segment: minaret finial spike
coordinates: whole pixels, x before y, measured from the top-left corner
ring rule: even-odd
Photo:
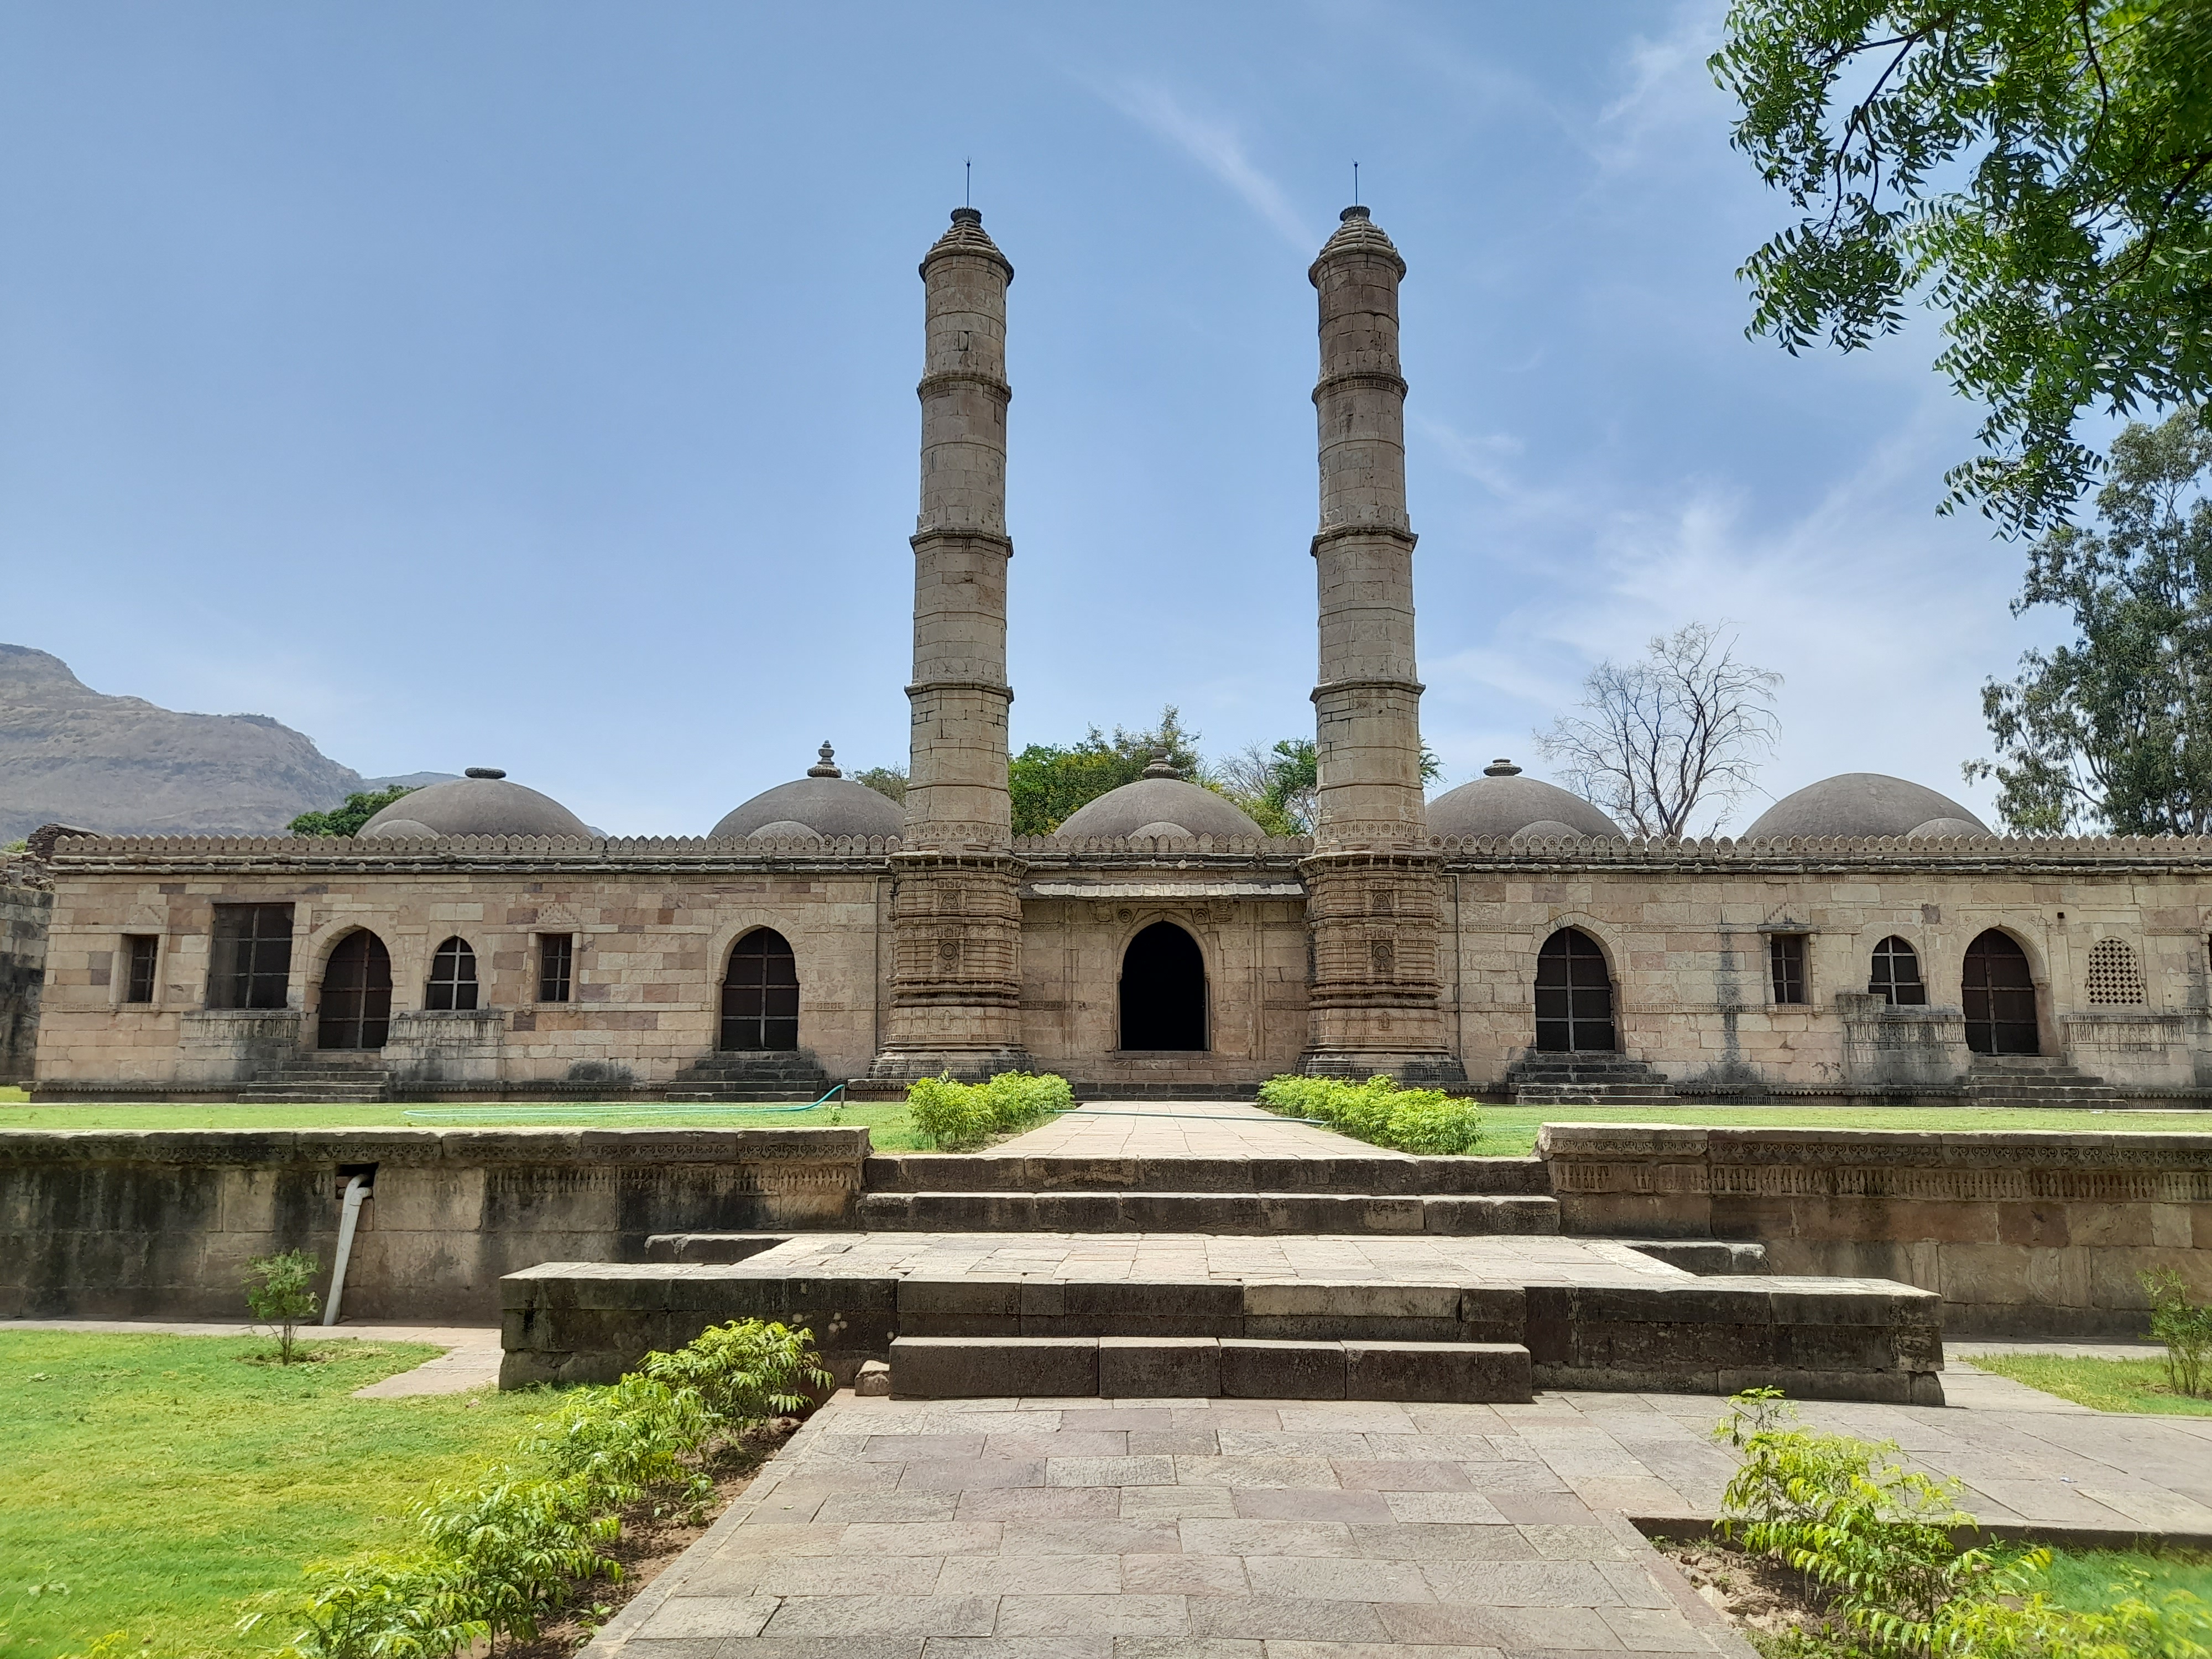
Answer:
[[[963,205],[972,207],[972,157],[963,161],[964,182],[963,186]]]
[[[1358,205],[1360,201],[1359,188],[1359,163],[1355,159],[1352,162],[1353,185],[1353,205]]]

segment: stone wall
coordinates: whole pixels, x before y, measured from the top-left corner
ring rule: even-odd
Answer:
[[[28,858],[0,855],[0,1086],[27,1084],[32,1079],[45,967],[51,897],[40,867]]]
[[[349,1318],[496,1320],[501,1276],[547,1261],[592,1262],[642,1259],[648,1235],[675,1231],[835,1227],[848,1222],[860,1190],[867,1133],[860,1127],[773,1130],[404,1130],[148,1133],[0,1131],[0,1317],[243,1317],[240,1276],[249,1258],[295,1248],[318,1254],[327,1289],[347,1176],[372,1174],[373,1194],[362,1206],[342,1304]]]
[[[1942,1295],[1948,1334],[2128,1339],[2144,1335],[2148,1314],[2139,1273],[2168,1268],[2181,1273],[2198,1299],[2212,1301],[2212,1138],[2202,1134],[1822,1131],[1549,1124],[1539,1137],[1567,1232],[1589,1235],[1759,1241],[1774,1273],[1863,1276],[1899,1280]]]

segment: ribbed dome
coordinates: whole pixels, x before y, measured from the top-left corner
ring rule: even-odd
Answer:
[[[1540,836],[1623,839],[1623,832],[1607,815],[1589,803],[1559,787],[1523,775],[1509,760],[1494,761],[1482,776],[1451,790],[1428,804],[1426,813],[1430,834],[1439,836],[1508,838],[1532,831]]]
[[[1223,796],[1183,780],[1161,756],[1139,779],[1115,788],[1079,808],[1054,832],[1057,836],[1118,838],[1176,834],[1190,837],[1260,837],[1265,833],[1256,823]]]
[[[1842,837],[1851,838],[1905,837],[1939,819],[1965,827],[1930,829],[1928,833],[1941,836],[1990,835],[1987,827],[1964,806],[1923,786],[1886,775],[1852,772],[1817,781],[1779,799],[1744,831],[1741,839]]]
[[[503,772],[493,768],[470,768],[463,779],[434,784],[410,793],[376,813],[358,833],[361,838],[404,838],[466,836],[592,837],[592,830],[561,804],[541,793],[507,781]]]
[[[834,749],[826,742],[820,746],[818,760],[805,777],[771,788],[739,805],[719,821],[709,834],[714,840],[735,840],[757,836],[785,840],[808,830],[823,838],[900,836],[905,823],[902,806],[874,789],[844,777],[834,763]]]

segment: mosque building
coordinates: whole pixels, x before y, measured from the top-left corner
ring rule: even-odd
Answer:
[[[1237,1094],[1281,1073],[1373,1073],[1539,1100],[1777,1097],[2006,1101],[2195,1097],[2212,1092],[2206,843],[2192,839],[2005,840],[1936,791],[1879,774],[1845,774],[1787,796],[1734,841],[1633,841],[1594,805],[1504,763],[1431,801],[1424,797],[1396,303],[1405,263],[1364,208],[1349,208],[1309,271],[1319,297],[1316,810],[1311,839],[1270,839],[1230,801],[1158,764],[1041,837],[1013,836],[1008,780],[1006,298],[1013,268],[968,207],[927,253],[908,786],[903,806],[842,775],[827,743],[805,775],[735,805],[702,839],[602,839],[557,802],[487,767],[396,801],[353,839],[70,838],[56,844],[34,1098],[756,1097],[1029,1067],[1064,1073],[1089,1096]]]

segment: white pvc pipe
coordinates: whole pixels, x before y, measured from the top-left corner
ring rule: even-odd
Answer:
[[[361,1206],[369,1189],[367,1179],[358,1175],[349,1177],[343,1196],[343,1205],[331,1286],[322,1320],[324,1327],[333,1326],[338,1322],[341,1297]]]

